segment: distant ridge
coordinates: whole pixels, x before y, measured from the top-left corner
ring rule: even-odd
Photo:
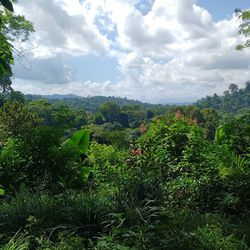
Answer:
[[[29,100],[43,99],[54,100],[74,99],[91,100],[101,100],[105,101],[124,102],[126,106],[128,104],[126,103],[143,104],[150,104],[148,103],[139,101],[139,100],[132,99],[128,99],[127,97],[122,98],[124,97],[106,96],[92,96],[84,97],[72,94],[60,95],[62,94],[43,95],[38,95],[26,94],[25,97]]]
[[[25,95],[27,99],[46,99],[55,100],[72,99],[77,98],[79,99],[83,97],[77,95],[71,94],[63,95],[59,94],[45,95],[35,95],[27,94]]]
[[[58,99],[56,100],[68,99],[79,98],[79,99],[83,97],[76,95],[72,94],[62,95],[58,94],[54,94],[52,95],[45,95],[41,96],[47,99]]]
[[[84,97],[73,94],[69,94],[63,95],[59,94],[45,95],[39,95],[25,94],[26,98],[30,100],[41,99],[57,100],[70,99],[85,99],[89,100],[102,99],[106,101],[110,101],[110,100],[114,101],[119,100],[125,100],[125,102],[131,102],[139,104],[143,104],[160,105],[178,105],[182,106],[187,105],[191,105],[195,102],[177,102],[162,104],[154,104],[146,102],[144,102],[134,99],[130,99],[126,97],[105,96],[92,96]]]
[[[97,111],[102,104],[110,101],[116,103],[121,106],[132,105],[138,105],[146,107],[150,106],[153,104],[145,103],[141,102],[141,101],[124,98],[111,96],[107,97],[103,96],[101,96],[83,97],[71,94],[65,95],[56,94],[50,95],[32,95],[29,94],[25,95],[26,99],[30,101],[35,101],[41,99],[45,99],[49,102],[53,103],[58,102],[62,102],[67,105],[71,107],[76,108],[82,107],[86,109],[88,111],[93,112]]]
[[[33,101],[41,99],[45,99],[49,102],[53,103],[58,102],[62,102],[67,105],[74,108],[84,107],[87,111],[93,112],[97,111],[100,106],[104,103],[112,101],[120,106],[133,105],[137,105],[141,106],[145,108],[149,108],[160,107],[164,108],[175,105],[178,106],[185,106],[192,105],[192,103],[186,102],[181,103],[161,104],[154,104],[138,101],[140,100],[135,100],[126,98],[110,96],[93,96],[83,97],[76,95],[72,94],[62,95],[58,94],[48,95],[36,95],[26,94],[25,96],[27,100]]]
[[[235,84],[233,84],[233,83],[229,85],[228,90],[224,91],[223,95],[221,96],[215,94],[212,96],[208,96],[197,101],[195,105],[196,105],[201,108],[213,108],[224,112],[235,113],[243,112],[250,109],[250,81],[249,81],[245,83],[245,87],[241,88],[240,88]]]

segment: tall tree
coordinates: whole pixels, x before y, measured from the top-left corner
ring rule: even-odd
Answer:
[[[9,137],[13,136],[15,137],[24,135],[29,132],[38,121],[37,117],[31,112],[28,109],[25,105],[19,102],[15,101],[12,101],[14,102],[4,104],[4,105],[0,111],[0,130],[1,136],[5,137]]]
[[[19,54],[21,52],[16,50],[14,44],[18,43],[23,42],[28,39],[29,33],[34,31],[33,25],[24,18],[24,16],[19,15],[15,15],[12,13],[13,9],[12,3],[8,0],[0,0],[0,2],[4,8],[0,9],[0,92],[8,92],[12,90],[11,85],[11,78],[13,74],[11,67],[14,63],[14,53],[15,51]]]
[[[119,121],[120,107],[120,106],[113,102],[108,102],[101,105],[99,111],[100,113],[104,118],[106,122],[110,122]]]
[[[234,93],[238,91],[238,86],[236,84],[232,83],[229,85],[229,91],[231,94]]]

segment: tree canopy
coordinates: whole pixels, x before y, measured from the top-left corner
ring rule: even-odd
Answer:
[[[250,40],[249,38],[250,34],[250,10],[244,10],[244,11],[240,9],[236,9],[236,11],[235,11],[238,17],[242,22],[239,28],[240,28],[238,33],[246,38],[246,40],[244,44],[237,45],[236,49],[241,50],[245,48],[250,47]]]
[[[238,88],[237,84],[231,83],[222,97],[216,94],[202,99],[192,106],[154,105],[120,98],[106,97],[55,99],[27,96],[17,91],[11,91],[0,95],[0,250],[78,250],[156,250],[160,249],[201,250],[250,250],[250,131],[250,82],[247,82],[245,88]],[[11,65],[14,59],[15,43],[25,41],[34,27],[21,16],[12,15],[12,3],[8,0],[0,0],[5,9],[0,11],[0,31],[1,87],[5,93],[11,89]]]
[[[198,100],[196,104],[201,108],[213,108],[221,111],[228,112],[233,112],[235,113],[240,112],[245,109],[248,109],[250,105],[250,82],[246,82],[244,88],[239,89],[237,85],[233,83],[229,85],[229,89],[223,92],[225,93],[221,96],[217,96],[219,95],[215,94],[212,96],[208,96],[199,100]]]
[[[18,15],[13,14],[13,8],[12,3],[8,0],[1,0],[1,4],[6,8],[0,10],[0,91],[4,92],[8,92],[12,90],[11,85],[12,69],[11,67],[14,63],[15,51],[17,55],[23,52],[19,51],[15,48],[15,43],[20,43],[25,41],[28,39],[29,33],[34,31],[33,25],[24,18],[24,16]]]

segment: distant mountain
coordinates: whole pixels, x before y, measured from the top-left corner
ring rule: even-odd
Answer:
[[[83,98],[77,95],[72,94],[62,95],[58,94],[48,95],[35,95],[27,94],[25,95],[26,99],[31,100],[43,99],[54,100],[72,99],[78,99]]]
[[[62,95],[58,94],[54,94],[52,95],[43,95],[42,97],[47,99],[58,100],[68,99],[72,99],[77,98],[75,99],[79,99],[83,98],[77,95],[72,94]]]
[[[27,94],[26,93],[25,98],[30,101],[33,101],[41,99],[46,99],[49,103],[61,102],[73,108],[77,108],[82,107],[87,111],[94,112],[96,112],[103,103],[110,102],[110,101],[115,103],[119,105],[119,106],[138,105],[144,108],[145,109],[153,109],[162,110],[163,114],[165,110],[166,110],[171,106],[188,106],[194,104],[190,102],[177,103],[165,104],[155,104],[145,103],[138,100],[135,100],[126,98],[110,96],[109,97],[103,96],[82,97],[77,95],[72,94],[62,95],[58,94],[48,95],[35,95]]]
[[[29,95],[25,95],[25,98],[30,101],[38,100],[41,99],[45,99],[48,101],[52,103],[57,102],[62,102],[67,105],[71,107],[76,108],[82,107],[86,110],[92,112],[93,112],[97,111],[102,104],[110,101],[114,102],[120,106],[133,105],[137,105],[146,107],[153,106],[155,106],[151,104],[142,102],[137,100],[133,100],[125,98],[117,97],[109,96],[111,97],[100,96],[86,97],[82,97],[75,95],[69,94],[71,95],[61,95],[57,94],[51,95],[33,95],[27,94]]]

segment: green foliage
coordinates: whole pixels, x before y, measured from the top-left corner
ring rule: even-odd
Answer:
[[[104,118],[106,122],[113,122],[118,120],[119,118],[120,107],[116,103],[110,102],[108,102],[101,105],[99,110],[101,115],[103,115]]]
[[[215,140],[219,145],[227,145],[231,150],[232,151],[237,152],[235,153],[246,155],[250,146],[250,115],[249,113],[245,113],[245,114],[237,116],[238,117],[233,117],[227,120],[225,124],[221,125],[217,130]]]
[[[77,232],[87,236],[96,235],[104,229],[104,225],[101,223],[107,218],[107,205],[105,199],[96,195],[86,194],[68,193],[64,195],[50,196],[46,194],[40,193],[33,194],[23,190],[9,201],[1,205],[0,210],[0,221],[1,225],[0,234],[4,233],[5,239],[9,236],[18,231],[28,234],[33,234],[36,236],[43,234],[44,230],[48,231],[50,236],[55,235],[64,230],[76,230]]]
[[[30,242],[28,237],[23,237],[25,236],[19,235],[18,233],[12,237],[9,241],[9,242],[2,246],[0,246],[0,250],[28,250],[30,245]]]
[[[108,249],[117,250],[129,250],[133,249],[135,250],[135,248],[131,248],[115,241],[112,236],[106,236],[98,239],[96,246],[95,245],[94,250],[110,250]]]
[[[116,186],[121,180],[126,178],[127,174],[126,166],[125,161],[125,153],[116,149],[112,146],[102,145],[96,143],[92,143],[90,148],[88,160],[88,164],[91,170],[93,177],[92,181],[92,185],[99,186],[99,185],[112,186]]]
[[[24,104],[25,102],[25,97],[23,93],[19,91],[11,91],[6,97],[7,100],[12,103],[15,102],[21,103]]]
[[[35,115],[35,114],[29,111],[25,105],[19,102],[15,101],[11,102],[8,102],[4,104],[4,105],[0,111],[0,130],[4,138],[11,136],[12,137],[23,136],[31,131],[32,129],[39,121]]]
[[[152,119],[156,115],[163,114],[169,109],[169,105],[156,105],[142,102],[125,98],[111,97],[96,96],[92,97],[87,97],[55,95],[51,96],[42,96],[26,95],[26,99],[33,104],[41,101],[42,99],[53,106],[60,104],[66,105],[71,109],[75,110],[75,111],[84,109],[88,112],[92,113],[87,115],[89,115],[89,123],[93,122],[96,124],[101,125],[107,123],[112,120],[111,124],[112,123],[120,123],[123,128],[127,128],[129,127],[134,128],[139,127],[142,121],[146,121]],[[104,111],[100,112],[101,107],[104,107]],[[105,113],[107,119],[106,121],[103,112]],[[114,116],[110,115],[114,110]]]
[[[42,228],[48,226],[52,226],[55,221],[56,217],[59,212],[59,208],[57,203],[47,196],[40,194],[32,194],[26,191],[21,191],[17,196],[12,198],[11,201],[5,203],[1,205],[0,210],[0,219],[2,226],[1,233],[5,233],[6,236],[18,231],[22,229],[29,230],[42,230]]]
[[[21,93],[13,92],[3,98],[4,105],[1,109],[4,119],[0,121],[2,144],[0,148],[0,185],[5,191],[0,198],[0,232],[1,238],[0,249],[62,249],[208,249],[248,249],[250,242],[249,234],[250,188],[249,154],[250,144],[249,116],[247,112],[233,116],[223,117],[213,109],[202,109],[193,106],[169,108],[166,115],[152,119],[152,114],[139,106],[123,106],[113,110],[112,105],[104,106],[111,118],[110,122],[105,122],[104,113],[100,113],[103,125],[93,124],[97,115],[86,113],[83,108],[78,109],[70,108],[62,102],[51,103],[44,100],[30,102],[24,101]],[[231,84],[228,95],[239,92],[234,84]],[[145,129],[138,128],[143,122]]]
[[[222,125],[217,128],[215,135],[215,141],[217,144],[221,144],[226,134],[226,131],[231,130],[231,128],[227,123],[226,125]]]
[[[250,82],[242,89],[232,82],[223,96],[214,95],[197,102],[197,106],[173,107],[143,103],[124,98],[104,97],[89,97],[85,98],[53,96],[43,100],[39,97],[31,96],[26,97],[20,92],[11,91],[11,84],[14,44],[19,39],[21,43],[26,40],[33,27],[24,17],[12,14],[12,2],[8,0],[0,0],[1,5],[5,7],[0,10],[0,88],[4,93],[0,97],[0,249],[53,249],[57,250],[84,249],[97,249],[135,250],[158,249],[249,249],[250,207],[250,129],[249,100]],[[238,16],[243,22],[240,28],[240,34],[249,37],[249,11],[238,11]],[[226,115],[215,110],[238,113],[236,115]],[[238,48],[250,47],[248,41]]]
[[[131,129],[122,129],[120,124],[118,123],[106,123],[104,124],[99,126],[95,124],[96,125],[92,124],[87,126],[82,127],[85,129],[88,129],[91,133],[91,139],[96,142],[100,144],[111,145],[118,149],[119,150],[127,149],[132,141],[132,139],[136,136],[137,132]]]
[[[19,141],[14,139],[9,139],[2,150],[1,149],[0,158],[0,183],[4,186],[6,187],[15,186],[22,183],[23,181],[24,176],[22,172],[19,168],[23,163],[22,157],[21,156],[19,150],[18,150],[20,145]]]
[[[12,71],[11,67],[14,63],[13,51],[15,50],[15,47],[11,44],[17,41],[22,42],[28,39],[29,33],[34,31],[32,24],[26,21],[24,17],[19,15],[15,15],[8,11],[13,11],[12,3],[8,0],[1,0],[1,4],[9,10],[2,10],[0,12],[0,90],[4,92],[12,91],[11,84]]]
[[[239,27],[239,34],[244,36],[244,37],[248,38],[250,34],[250,11],[248,10],[243,11],[239,9],[238,9],[235,11],[238,17],[241,21],[242,22]],[[238,50],[242,50],[250,46],[250,40],[248,39],[247,39],[244,44],[238,45],[237,45],[236,49]]]
[[[0,90],[4,92],[11,90],[11,82],[10,78],[12,75],[11,65],[13,64],[14,60],[12,54],[12,47],[10,43],[7,40],[3,33],[2,28],[2,24],[1,17],[2,13],[0,11],[0,45],[1,43],[0,50]]]
[[[71,108],[66,105],[61,105],[63,104],[59,103],[52,104],[47,101],[43,99],[35,101],[31,102],[30,101],[27,105],[28,109],[34,113],[36,113],[40,120],[43,125],[53,127],[59,130],[63,133],[64,131],[68,129],[79,130],[84,125],[86,125],[87,121],[87,117],[86,112],[82,109],[75,110]]]
[[[142,171],[147,175],[148,174],[157,178],[167,178],[176,167],[184,160],[185,152],[190,149],[192,154],[200,152],[204,149],[203,143],[205,143],[204,134],[202,130],[197,126],[187,124],[185,121],[180,120],[169,125],[168,121],[164,118],[157,121],[151,127],[147,133],[140,138],[138,147],[143,150],[143,154],[139,157],[138,162],[142,167]],[[190,144],[195,143],[194,146]],[[189,157],[191,158],[191,154]],[[194,159],[190,159],[193,161]]]
[[[65,104],[72,108],[76,109],[83,108],[87,111],[89,112],[96,113],[99,109],[102,104],[109,102],[115,103],[124,109],[125,107],[129,107],[132,105],[146,109],[147,108],[153,106],[153,107],[158,106],[162,108],[165,106],[161,105],[152,105],[135,100],[127,99],[128,98],[112,97],[99,96],[87,97],[73,96],[69,95],[63,96],[64,95],[44,96],[30,95],[26,95],[27,99],[31,101],[39,100],[41,99],[45,99],[51,103],[54,103],[59,101],[60,100]]]
[[[78,237],[73,234],[69,232],[64,232],[66,233],[60,233],[59,235],[56,243],[51,242],[50,240],[44,239],[40,239],[39,242],[39,246],[36,248],[39,250],[46,250],[50,249],[51,250],[77,250],[75,249],[83,250],[85,249],[83,239],[80,237]]]
[[[107,144],[109,144],[120,150],[122,150],[127,149],[129,145],[132,140],[133,135],[129,134],[129,131],[127,130],[118,130],[110,131],[104,130],[103,132],[103,136],[105,139]]]
[[[2,186],[0,184],[0,196],[2,196],[6,193],[5,192]]]
[[[194,233],[193,232],[195,241],[194,240],[194,245],[198,244],[197,248],[202,249],[225,249],[225,250],[229,249],[236,250],[240,249],[245,250],[243,249],[248,249],[248,246],[243,242],[245,241],[239,240],[234,238],[233,235],[225,236],[223,234],[221,228],[220,228],[216,226],[206,226],[202,228],[198,228]]]
[[[237,85],[235,84],[230,84],[229,86],[229,90],[225,91],[223,96],[219,96],[215,94],[212,96],[208,96],[197,101],[196,105],[201,108],[213,108],[224,112],[237,113],[243,112],[244,110],[248,110],[250,106],[250,83],[246,81],[245,88],[238,89]]]
[[[25,185],[30,188],[34,188],[43,190],[50,189],[50,191],[55,192],[64,187],[76,187],[81,188],[83,184],[81,180],[81,169],[82,167],[80,161],[75,161],[79,158],[79,154],[74,146],[69,145],[61,147],[60,138],[57,134],[57,131],[51,128],[45,127],[37,127],[30,132],[29,135],[23,138],[16,138],[8,140],[0,152],[0,183],[3,185],[12,189],[17,189],[21,185]]]
[[[79,152],[79,155],[84,154],[86,155],[89,147],[90,137],[90,132],[87,130],[80,130],[78,131],[72,135],[72,136],[66,143],[70,145],[75,147]]]

